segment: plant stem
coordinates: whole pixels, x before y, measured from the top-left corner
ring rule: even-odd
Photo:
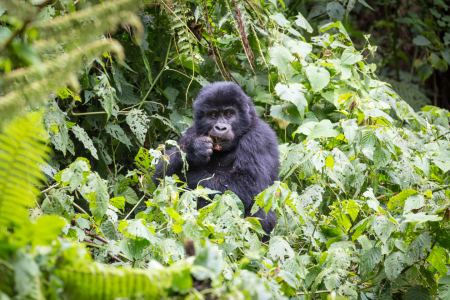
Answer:
[[[144,198],[145,196],[146,195],[142,196],[140,200],[137,202],[133,208],[123,220],[126,220],[135,209],[140,203]]]
[[[144,103],[150,92],[153,88],[156,83],[163,72],[164,72],[167,65],[167,62],[170,51],[172,40],[171,38],[169,41],[169,43],[166,55],[164,64],[162,69],[157,76],[153,82],[153,83],[149,89],[138,107],[138,109],[142,109],[141,108]]]

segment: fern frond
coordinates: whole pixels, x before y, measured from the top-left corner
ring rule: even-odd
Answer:
[[[115,31],[115,25],[124,23],[129,24],[135,28],[136,36],[140,36],[143,32],[143,27],[138,17],[133,13],[127,10],[125,11],[116,11],[117,7],[111,9],[107,6],[101,8],[99,13],[95,7],[96,12],[92,12],[93,9],[82,10],[67,17],[40,23],[32,24],[40,33],[41,38],[45,39],[50,38],[56,39],[60,43],[73,41],[75,36],[77,38],[78,44],[83,44],[97,37],[107,31]],[[129,3],[137,1],[126,0],[121,2]],[[96,15],[96,19],[92,17]]]
[[[28,106],[39,106],[45,103],[48,98],[48,90],[54,90],[59,88],[65,84],[68,78],[67,74],[78,70],[81,66],[83,57],[90,59],[106,51],[112,51],[119,55],[119,58],[123,58],[123,47],[116,41],[102,40],[87,45],[81,48],[73,50],[67,54],[63,54],[54,60],[45,62],[40,66],[34,66],[18,69],[5,74],[3,78],[0,78],[0,91],[8,92],[2,97],[0,97],[0,120],[5,121],[21,111]],[[37,80],[31,83],[27,83],[30,79]],[[15,90],[9,91],[10,88]]]
[[[64,283],[64,292],[72,299],[117,299],[123,297],[130,299],[162,299],[167,297],[169,291],[174,284],[176,278],[184,277],[189,280],[190,278],[189,266],[186,261],[182,261],[172,266],[161,269],[151,269],[147,270],[139,269],[119,269],[107,267],[98,263],[92,263],[80,268],[60,268],[56,270],[56,274]]]
[[[34,196],[40,191],[35,187],[45,178],[37,164],[43,164],[48,156],[49,149],[45,144],[45,131],[42,124],[42,113],[28,113],[26,116],[14,119],[5,129],[4,133],[0,135],[0,228],[12,228],[19,227],[24,224],[24,220],[28,220],[28,213],[26,208],[32,205]]]

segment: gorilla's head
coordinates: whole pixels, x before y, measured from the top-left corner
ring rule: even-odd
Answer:
[[[237,84],[230,82],[215,82],[201,89],[193,105],[195,122],[194,125],[197,135],[202,135],[209,136],[213,139],[216,150],[226,151],[235,147],[238,143],[240,137],[249,129],[252,119],[257,117],[255,109],[252,101]]]

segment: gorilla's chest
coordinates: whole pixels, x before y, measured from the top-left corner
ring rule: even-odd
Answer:
[[[196,173],[200,171],[209,173],[213,174],[217,174],[223,172],[229,172],[232,170],[235,159],[234,152],[222,153],[215,151],[211,157],[209,162],[206,164],[192,169],[193,172]],[[189,176],[189,169],[188,174]]]

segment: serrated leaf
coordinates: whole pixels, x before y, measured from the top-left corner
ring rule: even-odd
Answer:
[[[394,210],[401,211],[405,203],[406,199],[410,196],[418,193],[417,191],[410,189],[406,190],[404,190],[399,193],[398,195],[391,197],[389,201],[387,206],[389,210]]]
[[[394,281],[398,276],[403,271],[405,263],[405,255],[401,252],[392,252],[386,259],[384,263],[386,275],[389,280]]]
[[[105,128],[106,132],[111,135],[114,139],[118,140],[122,143],[126,145],[128,148],[129,150],[132,145],[130,140],[127,136],[123,130],[119,125],[111,123],[108,123]]]
[[[271,238],[269,245],[269,249],[268,254],[275,260],[285,261],[287,257],[291,258],[295,256],[295,253],[287,241],[281,237],[277,236]]]
[[[388,217],[383,215],[378,215],[380,216],[376,216],[375,223],[373,227],[374,230],[377,235],[384,244],[385,244],[388,238],[389,238],[395,227],[395,224],[391,222],[389,218]]]
[[[333,124],[327,119],[323,120],[314,126],[307,138],[309,139],[314,138],[320,138],[335,137],[339,135],[339,131],[333,129]]]
[[[423,196],[419,194],[415,194],[410,196],[406,199],[404,207],[404,212],[402,213],[406,214],[410,213],[413,210],[423,208],[421,207],[425,206],[425,200]]]
[[[304,42],[300,40],[292,40],[292,39],[288,41],[287,40],[286,45],[292,53],[297,53],[301,58],[305,59],[310,52],[311,54],[312,49],[312,45],[308,43]]]
[[[373,271],[376,266],[380,263],[381,259],[381,252],[380,248],[376,247],[374,247],[369,250],[361,257],[360,262],[361,275],[363,280],[369,275],[369,273]]]
[[[414,263],[418,261],[426,258],[428,254],[431,249],[432,241],[431,243],[431,238],[428,234],[424,233],[422,233],[417,237],[413,240],[407,248],[405,254],[407,255],[405,261],[408,265],[412,265]]]
[[[305,71],[308,79],[314,92],[319,92],[329,83],[330,79],[330,74],[326,69],[321,67],[317,67],[311,64],[305,69]]]
[[[76,125],[71,128],[71,129],[74,134],[83,144],[85,148],[89,150],[93,157],[97,159],[98,160],[97,150],[94,146],[92,141],[84,129],[77,125]]]
[[[407,292],[403,297],[404,300],[430,300],[431,298],[429,291],[426,287],[416,285],[411,287],[410,287]]]
[[[89,202],[89,207],[96,221],[99,221],[105,214],[108,208],[109,201],[109,197],[107,185],[105,181],[99,177],[98,173],[92,173],[87,177],[87,181],[82,190],[83,195]]]
[[[358,128],[358,124],[357,126],[356,120],[352,119],[350,120],[346,120],[342,122],[342,127],[344,130],[344,135],[347,140],[348,145],[349,144],[352,144],[354,141],[357,135],[359,129]]]
[[[435,246],[429,255],[427,259],[428,262],[432,265],[439,271],[440,275],[446,275],[448,271],[448,269],[446,266],[447,259],[448,257],[446,252],[444,248],[436,246]]]
[[[132,109],[128,114],[126,118],[126,121],[130,127],[131,131],[135,134],[139,142],[143,145],[147,131],[148,128],[147,125],[149,121],[148,117],[146,115],[143,110]]]
[[[131,236],[139,238],[143,238],[147,240],[152,244],[154,245],[156,242],[155,238],[153,234],[150,230],[144,223],[145,221],[141,219],[135,219],[137,220],[127,221],[129,222],[126,228],[126,233],[127,233]]]
[[[386,149],[380,146],[379,146],[375,148],[375,149],[373,157],[374,159],[374,163],[377,168],[383,167],[387,165],[391,158],[391,153]]]

